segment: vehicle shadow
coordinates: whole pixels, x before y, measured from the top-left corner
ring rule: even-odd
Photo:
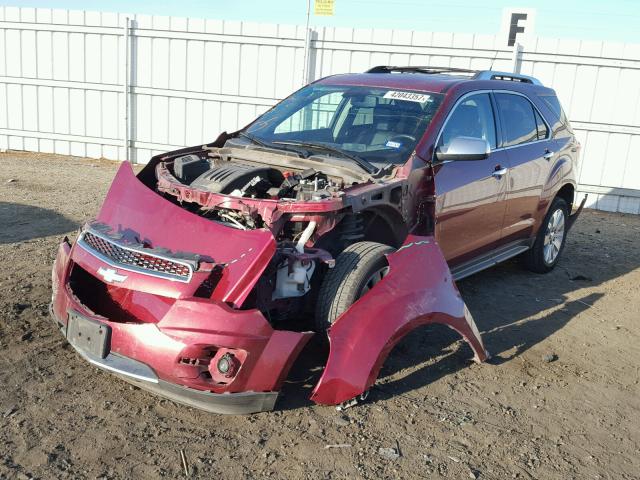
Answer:
[[[29,205],[14,203],[0,201],[0,225],[2,225],[2,229],[0,229],[0,244],[4,244],[15,243],[38,238],[46,237],[52,235],[60,235],[74,230],[79,225],[63,215],[53,210]]]
[[[527,272],[517,258],[458,282],[458,287],[481,332],[485,346],[491,355],[489,366],[508,362],[562,329],[584,311],[593,307],[606,294],[582,289],[594,287],[634,270],[640,266],[640,260],[635,253],[634,229],[625,228],[625,222],[637,222],[633,219],[622,221],[623,216],[617,215],[618,225],[611,221],[616,215],[585,211],[585,221],[577,224],[570,234],[560,262],[552,272],[543,275]],[[429,325],[411,332],[392,351],[384,365],[369,400],[374,402],[413,391],[469,366],[473,355],[470,348],[457,333],[442,325]],[[309,396],[321,374],[326,354],[311,344],[291,371],[290,378],[301,383],[285,385],[286,398],[277,407],[286,409],[309,405]],[[601,235],[599,227],[601,222],[614,223],[616,235]],[[563,352],[549,352],[561,357]]]
[[[371,400],[380,400],[413,391],[469,366],[473,353],[470,348],[456,333],[441,325],[432,325],[412,332],[392,351],[380,375],[383,384],[378,387]],[[509,319],[496,316],[492,320],[483,323],[482,336],[487,350],[493,355],[487,363],[494,365],[506,362],[522,354],[530,348],[561,329],[580,313],[587,309],[605,295],[599,293],[593,293],[580,298],[564,302],[561,307],[548,314],[531,319],[526,319],[509,322]],[[388,380],[406,369],[413,371],[397,379]],[[437,362],[430,361],[437,357]]]
[[[328,356],[328,343],[316,333],[311,339],[305,347],[294,364],[281,390],[276,408],[279,410],[291,410],[312,405],[313,403],[310,399],[311,393],[320,378]]]

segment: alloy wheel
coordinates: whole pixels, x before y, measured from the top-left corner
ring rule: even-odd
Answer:
[[[565,214],[562,208],[558,208],[551,216],[547,225],[544,238],[543,253],[544,260],[547,265],[550,265],[554,263],[558,256],[563,243],[565,232]]]
[[[360,297],[366,293],[381,280],[386,276],[389,271],[389,267],[385,266],[371,275],[365,284],[360,294]]]

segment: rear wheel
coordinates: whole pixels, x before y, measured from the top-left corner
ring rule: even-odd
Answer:
[[[553,201],[538,232],[535,242],[532,248],[525,254],[524,259],[526,267],[532,271],[539,273],[546,273],[552,270],[557,263],[564,248],[567,230],[568,208],[566,201],[562,198],[556,197]]]
[[[336,259],[336,266],[327,272],[323,281],[316,304],[315,327],[318,332],[325,332],[345,310],[380,281],[387,274],[389,270],[385,255],[394,251],[392,247],[383,244],[372,242],[357,242],[347,247]]]

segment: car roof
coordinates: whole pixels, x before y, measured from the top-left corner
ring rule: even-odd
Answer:
[[[451,85],[467,80],[463,76],[440,75],[427,75],[408,73],[386,74],[388,73],[361,73],[357,74],[341,74],[323,78],[317,83],[328,85],[336,84],[354,86],[366,86],[386,88],[399,88],[437,93],[445,92]]]
[[[364,73],[339,74],[320,79],[317,83],[329,85],[368,86],[372,87],[405,89],[435,93],[445,93],[453,86],[463,84],[470,90],[477,89],[495,89],[521,91],[536,91],[540,93],[554,93],[551,89],[545,87],[535,78],[524,75],[504,72],[490,71],[476,71],[460,69],[443,69],[427,67],[375,67]]]

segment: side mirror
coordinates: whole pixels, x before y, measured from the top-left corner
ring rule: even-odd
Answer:
[[[486,140],[478,138],[468,137],[454,137],[447,147],[437,147],[435,154],[437,160],[442,161],[465,161],[482,160],[488,158],[490,151],[490,145]]]

